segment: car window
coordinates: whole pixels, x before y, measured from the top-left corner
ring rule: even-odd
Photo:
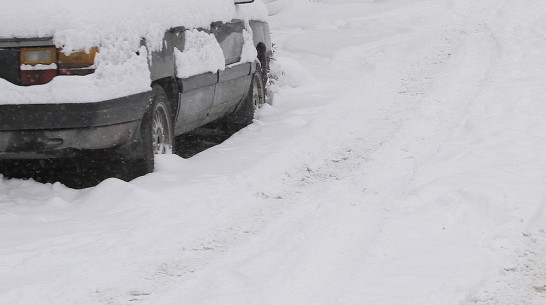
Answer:
[[[184,31],[183,40],[184,47],[181,50],[179,47],[175,47],[174,52],[176,63],[177,78],[185,78],[208,72],[215,73],[219,70],[224,70],[225,66],[225,58],[222,50],[215,38],[215,36],[201,29],[193,29]]]
[[[236,63],[240,61],[242,51],[243,43],[243,33],[244,25],[241,20],[233,20],[232,22],[226,23],[214,23],[212,26],[212,31],[218,42],[224,54],[225,60],[225,64],[228,65]]]

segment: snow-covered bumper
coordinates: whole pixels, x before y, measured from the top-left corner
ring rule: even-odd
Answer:
[[[86,103],[11,105],[0,105],[0,159],[18,159],[62,157],[69,156],[79,150],[92,150],[119,147],[131,141],[138,133],[140,122],[151,100],[151,92],[147,92],[101,102]]]

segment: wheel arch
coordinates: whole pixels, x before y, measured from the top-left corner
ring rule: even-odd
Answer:
[[[152,87],[156,85],[161,86],[167,95],[170,105],[171,109],[171,114],[174,120],[178,112],[179,104],[179,92],[178,85],[174,77],[168,77],[153,81],[151,85]]]

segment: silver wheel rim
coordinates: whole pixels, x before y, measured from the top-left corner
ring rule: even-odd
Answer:
[[[155,110],[153,115],[152,130],[153,148],[154,154],[168,154],[172,153],[172,140],[171,129],[169,125],[168,112],[167,112],[164,104],[158,104]]]

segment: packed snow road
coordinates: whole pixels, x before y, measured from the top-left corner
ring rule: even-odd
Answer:
[[[546,56],[546,5],[543,1],[401,0],[379,1],[353,0],[269,0],[277,60],[273,70],[278,76],[274,105],[260,109],[257,121],[226,141],[189,159],[162,155],[155,172],[128,183],[112,179],[86,190],[71,190],[62,185],[3,179],[0,185],[0,304],[438,304],[546,304],[546,224],[545,205],[546,161],[546,103]]]

